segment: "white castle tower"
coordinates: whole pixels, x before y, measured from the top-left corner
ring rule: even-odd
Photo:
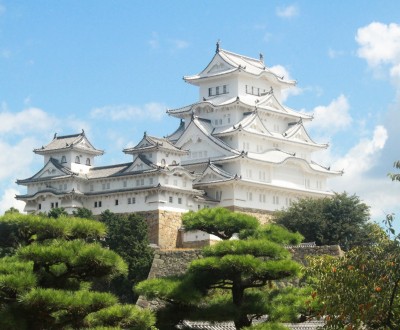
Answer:
[[[313,152],[326,148],[327,144],[319,144],[313,141],[302,123],[313,119],[309,116],[295,111],[283,105],[281,101],[282,90],[294,86],[296,82],[286,80],[266,67],[262,57],[255,59],[240,55],[221,49],[217,43],[216,52],[207,67],[196,75],[183,77],[185,81],[199,88],[199,100],[191,105],[166,111],[170,115],[180,119],[180,124],[175,132],[163,139],[145,134],[136,147],[124,149],[124,153],[133,156],[132,162],[100,167],[94,167],[94,157],[102,155],[103,151],[94,148],[83,132],[75,135],[57,136],[47,145],[33,151],[44,157],[44,167],[30,178],[16,181],[21,185],[27,186],[27,193],[15,197],[26,202],[25,211],[29,213],[47,212],[56,207],[64,207],[70,214],[78,207],[89,208],[96,216],[107,209],[116,213],[141,213],[148,221],[151,242],[165,248],[196,245],[200,241],[206,241],[213,238],[204,233],[179,234],[182,213],[207,207],[221,206],[255,215],[262,221],[267,221],[273,211],[288,206],[297,198],[329,196],[333,193],[327,191],[327,178],[342,174],[311,161]]]

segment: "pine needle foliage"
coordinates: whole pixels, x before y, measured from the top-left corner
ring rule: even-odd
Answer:
[[[274,306],[268,292],[262,291],[272,285],[273,281],[286,279],[300,275],[300,265],[292,261],[290,253],[282,246],[282,242],[287,243],[299,242],[303,236],[297,234],[293,234],[281,227],[260,227],[257,219],[248,215],[237,213],[221,208],[216,208],[187,213],[183,217],[183,224],[186,230],[202,230],[224,239],[214,245],[203,249],[203,258],[198,259],[191,262],[186,273],[182,277],[153,279],[145,281],[135,287],[138,292],[150,298],[158,298],[167,302],[166,308],[160,311],[158,315],[166,315],[165,310],[172,314],[175,322],[185,319],[194,320],[224,321],[233,320],[237,329],[252,325],[252,320],[266,313],[272,313]],[[288,310],[286,315],[289,320],[298,317]],[[240,233],[244,239],[230,239]],[[165,324],[159,323],[160,327],[164,328]],[[171,322],[167,325],[173,327]]]
[[[106,226],[96,221],[61,216],[55,219],[41,216],[10,213],[0,217],[0,230],[8,235],[0,239],[0,247],[12,247],[16,250],[13,256],[0,258],[0,329],[79,329],[105,326],[111,328],[135,328],[135,324],[139,325],[137,329],[152,329],[155,317],[148,311],[142,311],[133,306],[120,304],[117,297],[107,292],[98,292],[91,289],[94,282],[100,278],[110,279],[127,273],[128,267],[122,258],[115,252],[102,247],[99,240],[106,236]],[[97,322],[87,322],[89,315]],[[96,317],[97,313],[103,317]]]

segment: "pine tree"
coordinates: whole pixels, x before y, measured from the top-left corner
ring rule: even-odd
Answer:
[[[215,208],[186,213],[183,217],[183,225],[191,230],[199,229],[216,234],[224,240],[212,246],[203,249],[203,258],[192,261],[186,273],[182,276],[147,280],[136,286],[136,290],[149,298],[158,298],[167,302],[166,309],[159,311],[161,321],[167,310],[170,316],[175,318],[174,322],[184,319],[192,319],[214,321],[220,321],[233,320],[237,329],[252,325],[252,320],[264,314],[273,315],[279,320],[284,319],[284,315],[279,315],[275,309],[283,305],[278,303],[280,295],[279,289],[268,289],[267,283],[290,278],[299,274],[300,265],[291,260],[291,254],[279,243],[298,243],[302,237],[298,234],[293,234],[280,227],[272,226],[265,228],[258,228],[258,223],[256,218],[244,214],[234,213],[222,208]],[[244,239],[229,240],[234,234],[241,232]]]
[[[61,216],[57,219],[31,215],[12,213],[0,217],[0,233],[7,233],[0,241],[1,247],[15,248],[15,254],[0,259],[0,329],[81,329],[102,326],[110,326],[115,328],[150,329],[154,322],[154,316],[148,310],[140,310],[131,305],[121,305],[116,297],[110,293],[93,291],[90,286],[98,278],[111,278],[127,272],[127,265],[118,254],[101,246],[99,240],[106,236],[106,225],[96,221]]]

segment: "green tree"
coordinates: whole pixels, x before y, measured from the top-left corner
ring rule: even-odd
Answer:
[[[51,218],[58,218],[62,216],[68,216],[68,214],[64,208],[60,207],[61,208],[52,208],[47,214],[48,217]]]
[[[78,208],[72,212],[73,216],[75,217],[87,219],[94,219],[94,217],[92,211],[86,208],[82,207],[83,208]]]
[[[6,209],[5,214],[10,213],[20,213],[19,210],[13,207],[9,207],[11,208],[7,210]]]
[[[308,242],[315,241],[317,245],[329,245],[338,244],[346,251],[354,246],[366,244],[370,243],[371,236],[366,235],[377,227],[368,222],[370,218],[369,207],[364,203],[355,195],[350,196],[346,193],[340,194],[336,193],[331,197],[327,197],[320,199],[314,199],[308,198],[297,201],[286,210],[276,211],[275,218],[276,223],[282,225],[291,231],[300,232]]]
[[[109,285],[108,288],[119,297],[122,301],[131,303],[137,301],[137,296],[132,290],[133,285],[147,278],[153,259],[153,251],[149,246],[147,223],[144,218],[136,214],[122,215],[113,213],[107,210],[101,214],[100,219],[108,228],[108,233],[104,241],[105,245],[120,255],[128,263],[128,273],[125,275],[121,275],[113,279]]]
[[[257,220],[250,216],[231,212],[220,207],[210,210],[205,209],[195,213],[191,211],[183,216],[183,224],[185,228],[206,230],[225,238],[232,237],[233,233],[246,230],[246,239],[223,240],[212,246],[203,249],[203,258],[191,262],[187,271],[182,277],[171,277],[147,280],[138,284],[135,290],[149,298],[158,298],[167,302],[166,308],[167,312],[160,310],[160,320],[164,320],[163,315],[169,314],[169,321],[175,316],[174,323],[184,318],[217,321],[233,320],[237,329],[252,325],[253,319],[264,314],[271,315],[270,321],[285,319],[290,313],[276,313],[275,307],[283,305],[272,303],[281,297],[280,292],[277,288],[268,290],[267,284],[273,281],[288,279],[299,274],[300,267],[296,262],[292,261],[290,253],[278,243],[280,237],[286,241],[290,240],[284,234],[291,235],[285,230],[264,230],[259,239],[249,235],[249,231],[255,233],[258,226]],[[299,243],[299,234],[295,240],[292,235],[292,242]],[[232,227],[227,219],[232,220]]]
[[[127,272],[127,266],[121,257],[113,251],[103,248],[99,242],[107,234],[105,225],[97,221],[60,216],[57,220],[52,218],[12,213],[0,217],[0,228],[7,229],[8,236],[0,240],[1,246],[15,248],[15,255],[0,258],[0,329],[81,329],[102,326],[110,326],[115,328],[150,329],[154,323],[154,316],[148,311],[141,311],[132,305],[121,305],[116,297],[109,293],[92,291],[92,283],[98,278],[111,278]]]
[[[393,181],[400,181],[400,173],[390,173],[388,174],[389,176],[392,180]],[[394,161],[394,166],[396,169],[400,169],[400,161],[396,161],[395,163]]]
[[[314,280],[313,285],[315,290],[310,300],[316,300],[320,305],[319,315],[326,317],[325,329],[389,329],[394,330],[400,328],[400,236],[395,233],[392,227],[393,216],[387,216],[388,232],[392,237],[382,234],[381,230],[373,234],[375,243],[361,247],[357,247],[349,251],[342,258],[323,257],[311,259],[307,274]]]

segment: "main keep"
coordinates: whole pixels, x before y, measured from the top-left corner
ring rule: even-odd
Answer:
[[[15,196],[26,203],[25,211],[29,213],[47,212],[54,207],[63,207],[69,213],[80,207],[88,208],[96,215],[108,209],[115,213],[140,213],[148,220],[150,241],[162,248],[195,246],[212,238],[201,232],[182,234],[181,229],[181,213],[206,207],[222,206],[233,210],[252,214],[263,222],[268,220],[272,211],[286,207],[299,198],[328,196],[327,177],[342,174],[313,162],[311,158],[313,153],[328,146],[314,142],[305,129],[304,122],[312,120],[310,116],[282,105],[282,91],[295,86],[296,82],[287,80],[265,66],[262,55],[257,60],[221,49],[217,43],[216,53],[204,70],[196,75],[183,77],[186,82],[199,88],[199,101],[181,108],[166,110],[169,115],[181,120],[175,132],[164,138],[150,136],[144,133],[143,137],[135,147],[124,149],[124,153],[132,155],[132,162],[100,167],[93,166],[95,157],[102,155],[103,151],[95,148],[84,133],[62,136],[55,135],[50,143],[33,151],[44,157],[44,167],[29,179],[17,180],[17,184],[27,186],[27,194]]]

